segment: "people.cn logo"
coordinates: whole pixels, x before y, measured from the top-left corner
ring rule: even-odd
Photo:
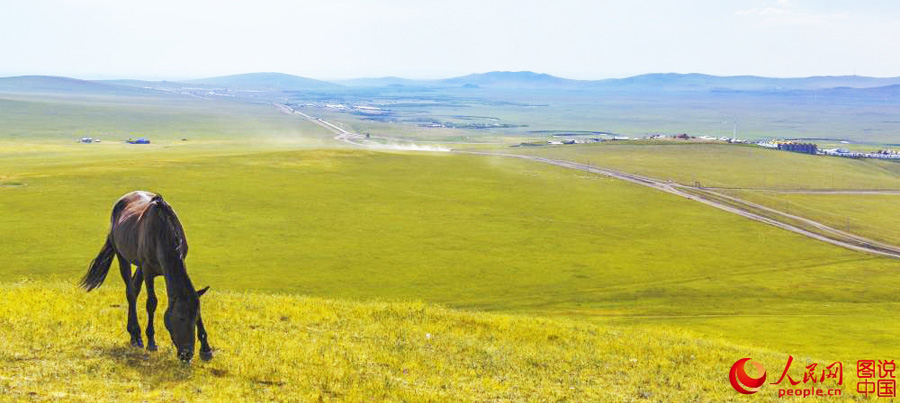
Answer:
[[[753,378],[749,376],[745,370],[745,363],[751,359],[749,358],[744,358],[737,361],[731,368],[729,376],[730,382],[734,389],[743,394],[753,394],[757,392],[766,381],[766,373],[764,367],[759,362],[751,361],[758,374],[762,374],[757,378]]]

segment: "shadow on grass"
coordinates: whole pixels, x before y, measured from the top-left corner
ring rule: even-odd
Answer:
[[[143,349],[127,346],[107,346],[99,348],[101,355],[108,358],[121,365],[128,367],[140,374],[141,380],[154,389],[174,383],[179,383],[190,380],[195,371],[202,371],[204,368],[194,368],[194,364],[185,364],[178,361],[173,353],[164,348],[157,352],[149,352]]]
[[[171,349],[163,348],[156,352],[149,352],[144,349],[127,346],[105,346],[96,348],[100,356],[110,359],[117,364],[134,370],[140,378],[142,383],[153,389],[168,388],[192,380],[195,375],[201,376],[207,373],[217,378],[230,378],[234,380],[241,380],[260,385],[282,387],[286,385],[285,381],[253,378],[249,378],[241,376],[236,377],[224,368],[216,368],[207,363],[202,363],[196,359],[190,364],[185,364],[179,361]]]

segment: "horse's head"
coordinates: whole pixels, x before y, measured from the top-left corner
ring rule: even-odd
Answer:
[[[172,298],[164,315],[164,322],[166,327],[177,350],[178,359],[188,363],[192,358],[194,353],[195,333],[200,312],[200,298],[206,291],[208,287],[195,293],[186,295],[175,295],[170,298]]]

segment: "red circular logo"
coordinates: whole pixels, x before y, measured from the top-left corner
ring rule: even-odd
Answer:
[[[744,358],[737,361],[731,368],[729,375],[730,382],[734,389],[743,394],[753,394],[757,392],[766,381],[766,373],[764,367],[758,362],[751,361],[758,373],[762,373],[759,378],[753,378],[748,375],[745,370],[745,363],[751,359],[749,358]]]

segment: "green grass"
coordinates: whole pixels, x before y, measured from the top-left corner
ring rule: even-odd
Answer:
[[[77,138],[89,136],[99,138],[107,142],[121,142],[130,138],[146,137],[155,142],[190,141],[222,142],[227,141],[251,144],[266,141],[310,141],[328,135],[328,131],[314,124],[299,122],[296,117],[283,114],[270,104],[252,104],[215,100],[202,100],[176,97],[166,98],[143,97],[138,98],[93,96],[75,98],[0,94],[0,140],[74,142]]]
[[[576,145],[511,148],[509,152],[576,161],[690,185],[696,182],[708,187],[788,189],[900,189],[900,163],[876,160],[860,160],[823,156],[816,156],[765,149],[751,145],[681,144],[607,144],[594,145]]]
[[[3,228],[4,273],[12,277],[77,279],[96,253],[106,232],[110,207],[118,196],[136,188],[161,192],[180,214],[192,246],[188,266],[197,284],[210,284],[219,289],[280,291],[333,298],[422,300],[460,308],[582,318],[600,322],[620,322],[644,326],[680,326],[742,343],[818,356],[852,357],[886,352],[900,333],[900,321],[879,318],[897,307],[898,262],[847,251],[650,189],[602,177],[524,161],[495,157],[329,150],[259,152],[243,155],[193,156],[181,149],[144,149],[141,159],[132,159],[126,147],[101,160],[63,163],[34,161],[31,167],[21,165],[7,181],[25,185],[0,188],[0,224]],[[884,334],[876,338],[858,338],[877,320]]]
[[[874,240],[896,245],[900,245],[900,210],[900,194],[815,194],[781,193],[758,191],[728,191],[743,199],[764,205],[820,222],[837,229],[864,236]]]
[[[643,397],[673,400],[734,398],[723,375],[734,360],[747,355],[767,357],[767,368],[783,364],[786,355],[835,359],[892,358],[900,338],[898,261],[848,251],[647,188],[591,174],[516,159],[467,155],[385,152],[342,149],[323,128],[265,105],[212,104],[166,107],[153,100],[121,106],[136,118],[96,99],[16,100],[40,105],[6,115],[17,117],[0,138],[0,274],[7,280],[0,294],[0,366],[39,377],[0,375],[0,386],[19,397],[38,392],[37,397],[178,400],[206,390],[212,398],[262,400],[279,396],[406,399],[632,400]],[[135,188],[159,192],[175,207],[184,223],[191,248],[187,266],[196,285],[213,285],[203,312],[212,320],[213,344],[221,349],[218,361],[137,382],[137,378],[173,367],[171,350],[152,357],[125,349],[122,285],[114,270],[99,296],[78,294],[70,288],[102,245],[113,201]],[[819,186],[832,180],[840,186],[899,188],[895,165],[810,157],[741,146],[603,146],[538,150],[584,163],[579,153],[648,175],[670,172],[681,181],[693,170],[702,171],[704,184],[753,187],[757,168],[779,179],[772,186]],[[69,127],[87,132],[140,130],[158,140],[147,147],[107,141],[98,145],[74,144]],[[452,339],[446,350],[435,350],[422,340],[423,331]],[[72,109],[41,124],[42,110]],[[196,133],[186,142],[180,141],[183,132]],[[36,285],[10,285],[23,279]]]
[[[114,283],[89,294],[77,289],[73,283],[53,282],[0,283],[0,393],[4,400],[127,401],[373,401],[631,401],[645,399],[664,401],[740,401],[745,397],[732,390],[727,380],[728,369],[736,359],[747,356],[768,366],[770,377],[786,360],[786,354],[737,346],[722,341],[700,339],[690,332],[598,326],[580,321],[465,312],[417,302],[346,302],[304,297],[213,290],[203,297],[203,313],[215,355],[213,361],[180,365],[170,344],[164,342],[155,354],[127,347],[124,321],[123,286]],[[831,363],[827,360],[796,356],[791,375],[798,380],[806,363]],[[844,391],[851,395],[855,379],[850,368],[846,369]],[[771,385],[754,397],[774,400],[777,392]],[[160,340],[169,338],[160,325]]]

